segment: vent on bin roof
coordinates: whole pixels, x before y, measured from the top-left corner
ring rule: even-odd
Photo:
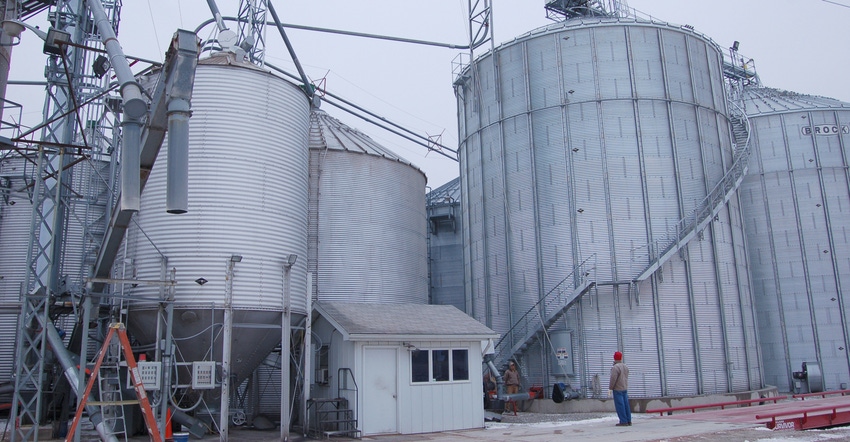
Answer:
[[[322,149],[337,150],[379,156],[411,166],[419,170],[412,163],[379,144],[367,135],[356,129],[350,127],[321,110],[313,110],[311,114],[309,144],[309,149]]]

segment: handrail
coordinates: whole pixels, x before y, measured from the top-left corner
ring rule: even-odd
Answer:
[[[354,411],[354,417],[355,421],[357,420],[358,408],[359,404],[358,403],[359,388],[357,384],[356,380],[351,369],[346,367],[342,367],[338,369],[337,382],[337,396],[342,397],[340,393],[341,390],[350,391],[354,391],[354,407],[352,407]],[[350,377],[354,385],[354,389],[347,388],[347,381],[348,377]],[[342,372],[349,374],[345,377],[346,381],[346,388],[342,388],[341,384],[343,380]]]
[[[798,399],[804,400],[808,397],[819,397],[824,398],[829,395],[839,394],[843,396],[850,394],[850,390],[835,390],[831,391],[811,393],[806,393],[796,394],[791,397]]]
[[[500,349],[494,359],[497,363],[502,362],[512,355],[504,355],[509,352],[513,353],[512,346],[528,338],[528,334],[531,329],[531,324],[544,324],[544,317],[548,312],[559,313],[566,305],[561,305],[557,309],[553,306],[559,302],[563,304],[565,300],[560,296],[566,293],[572,293],[574,289],[581,287],[589,278],[591,271],[595,269],[596,254],[593,254],[574,267],[572,271],[542,297],[517,320],[514,324],[497,342],[495,348]],[[520,338],[513,342],[511,347],[507,346],[507,339],[520,333]],[[573,281],[573,287],[562,287],[569,281]]]
[[[739,187],[748,168],[750,131],[749,126],[749,121],[744,112],[735,103],[729,102],[736,110],[730,113],[733,119],[739,120],[746,132],[746,136],[736,148],[733,164],[726,172],[723,177],[695,207],[692,211],[668,230],[666,237],[660,240],[655,240],[646,245],[648,261],[647,266],[633,278],[635,282],[643,281],[656,271],[678,248],[676,246],[687,242],[719,211],[721,204],[726,202],[733,192]]]
[[[706,404],[701,404],[689,406],[684,406],[659,409],[649,409],[644,412],[647,413],[654,413],[658,412],[662,417],[666,412],[669,416],[674,411],[678,411],[691,410],[692,413],[695,413],[696,409],[713,408],[719,407],[724,410],[726,406],[735,405],[742,405],[760,402],[765,402],[772,401],[776,403],[780,400],[787,399],[787,396],[775,396],[775,397],[751,399],[747,400],[732,401],[726,402]]]
[[[754,417],[757,419],[772,419],[775,421],[776,417],[798,415],[802,414],[805,420],[811,412],[831,411],[834,413],[839,409],[850,408],[850,403],[846,403],[844,404],[840,404],[828,405],[803,409],[781,411],[765,414],[759,414]]]

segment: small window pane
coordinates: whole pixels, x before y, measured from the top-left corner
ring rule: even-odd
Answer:
[[[449,360],[449,350],[432,350],[433,364],[433,375],[434,381],[450,381]]]
[[[469,380],[468,353],[467,349],[456,349],[452,351],[453,375],[453,381]]]
[[[429,382],[429,365],[428,351],[413,351],[411,354],[411,359],[412,375],[411,373],[412,382]]]

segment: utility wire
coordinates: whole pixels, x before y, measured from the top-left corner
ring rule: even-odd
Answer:
[[[821,0],[823,1],[832,4],[840,6],[847,8],[850,8],[850,5],[848,5],[844,4],[829,0]]]

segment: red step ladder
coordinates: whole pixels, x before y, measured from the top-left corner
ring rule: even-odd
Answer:
[[[124,324],[116,323],[111,325],[87,385],[76,410],[75,417],[66,437],[65,442],[72,441],[83,411],[99,372],[102,363],[113,336],[117,333],[129,370],[137,398],[141,407],[150,437],[155,442],[163,442],[151,407],[142,383],[136,361],[133,355]]]

